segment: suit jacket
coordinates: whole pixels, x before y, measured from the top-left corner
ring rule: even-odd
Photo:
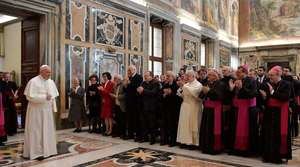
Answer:
[[[120,84],[115,86],[114,90],[114,94],[119,102],[120,102],[120,107],[122,112],[126,112],[126,105],[125,96],[125,92],[124,88],[125,89],[123,84],[122,83]],[[117,93],[117,89],[119,88],[118,95]]]
[[[126,103],[130,105],[136,105],[137,99],[137,89],[141,84],[143,81],[143,79],[141,75],[137,74],[133,75],[135,76],[129,78],[130,82],[127,86],[125,90],[126,99]]]
[[[145,89],[144,90],[142,94],[140,95],[142,99],[142,105],[143,111],[155,111],[157,109],[159,90],[160,92],[160,86],[159,82],[153,80],[149,82],[146,82],[144,81],[141,86]]]

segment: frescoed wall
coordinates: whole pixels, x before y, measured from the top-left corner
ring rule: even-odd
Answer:
[[[296,36],[300,36],[300,0],[284,0],[280,1],[268,0],[251,0],[250,6],[251,14],[250,23],[251,27],[250,28],[250,32],[251,40],[261,40],[273,38],[280,38],[290,36],[288,37]]]
[[[230,13],[229,11],[230,19],[229,24],[230,24],[229,26],[230,34],[237,37],[238,35],[239,23],[238,25],[239,21],[239,5],[237,0],[232,0],[229,6],[230,6]]]
[[[218,14],[219,6],[220,4],[218,0],[203,0],[203,20],[207,25],[212,27],[216,29],[218,28]]]
[[[192,14],[197,15],[199,15],[201,11],[201,9],[200,0],[181,0],[181,8],[187,11]]]
[[[241,36],[240,42],[258,41],[262,41],[284,39],[295,39],[300,37],[300,0],[279,0],[281,1],[275,0],[246,0],[241,3],[245,8],[249,8],[249,11],[244,11],[243,15],[250,20],[244,24],[240,24],[240,28],[245,30]]]

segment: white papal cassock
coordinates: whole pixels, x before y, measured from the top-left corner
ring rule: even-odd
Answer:
[[[57,154],[56,141],[56,131],[54,123],[53,115],[53,111],[56,111],[55,99],[59,94],[54,81],[50,79],[46,80],[39,75],[31,79],[28,83],[25,89],[24,93],[28,101],[28,105],[27,109],[25,129],[25,138],[24,145],[23,156],[28,158],[33,159],[43,156],[44,157],[48,157]],[[47,94],[51,95],[52,99],[47,101]]]
[[[200,98],[199,100],[199,95],[202,89],[202,84],[195,79],[193,82],[185,84],[182,89],[183,90],[182,95],[183,101],[181,105],[179,120],[177,138],[177,142],[182,143],[180,144],[195,145],[199,145],[199,129],[201,118],[201,112],[202,108]]]

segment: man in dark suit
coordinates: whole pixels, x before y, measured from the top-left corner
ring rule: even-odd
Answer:
[[[179,87],[176,82],[176,78],[174,73],[171,71],[167,71],[166,74],[166,80],[162,87],[162,106],[161,115],[162,119],[160,131],[161,132],[160,143],[162,145],[168,144],[170,147],[175,146],[176,143],[177,133],[178,124],[180,109],[181,104],[180,101],[181,100],[179,96],[177,96],[177,91]]]
[[[266,75],[265,67],[264,66],[260,66],[257,71],[257,76],[258,74],[257,79],[257,81],[261,84],[268,82],[269,80]]]
[[[130,139],[134,138],[134,133],[137,137],[138,136],[139,130],[139,120],[138,103],[139,98],[138,100],[137,88],[142,84],[143,80],[142,76],[136,73],[136,67],[134,66],[129,66],[128,69],[127,73],[129,78],[125,78],[125,83],[124,88],[125,86],[126,108],[126,114],[127,116],[126,121],[128,134],[127,135],[124,139]]]
[[[141,109],[140,114],[141,132],[139,137],[138,135],[138,140],[139,142],[143,142],[148,141],[148,136],[150,136],[150,143],[151,145],[155,143],[155,122],[156,124],[155,118],[158,107],[159,98],[158,97],[160,89],[160,83],[156,80],[155,80],[152,72],[148,71],[147,70],[144,74],[144,81],[141,85],[141,86],[137,88],[137,91],[141,100]]]
[[[290,98],[289,102],[289,106],[292,111],[291,124],[291,131],[292,137],[297,137],[299,133],[298,121],[299,115],[297,108],[297,103],[296,97],[299,96],[297,88],[300,83],[299,82],[299,81],[294,79],[291,72],[293,72],[292,71],[291,67],[284,67],[283,70],[283,74],[282,79],[289,82],[291,86]]]
[[[257,78],[256,80],[257,88],[256,103],[259,117],[258,118],[258,128],[259,144],[261,145],[262,143],[262,126],[263,120],[262,120],[265,109],[266,101],[262,95],[261,95],[260,91],[263,90],[263,91],[268,89],[267,83],[269,83],[269,79],[266,75],[266,70],[264,66],[259,66],[257,70]],[[257,147],[260,148],[258,149],[262,148],[262,146]],[[260,152],[261,152],[261,150],[257,150]]]
[[[3,103],[5,112],[5,128],[8,135],[11,136],[17,133],[17,115],[15,105],[16,96],[15,94],[18,88],[17,89],[17,85],[13,80],[12,82],[10,73],[5,73],[4,76],[2,83],[3,89]]]

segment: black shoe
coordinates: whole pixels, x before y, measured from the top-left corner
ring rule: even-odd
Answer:
[[[111,135],[113,139],[114,138],[121,136],[117,134],[113,134]]]
[[[72,132],[77,133],[79,129],[77,128]]]
[[[77,132],[78,133],[82,132],[82,130],[80,129],[78,129]]]
[[[137,138],[134,138],[134,142],[138,142],[142,139]]]
[[[150,145],[154,145],[156,143],[155,140],[156,139],[151,139],[150,141]]]
[[[162,146],[167,144],[164,142],[160,142],[161,147]]]
[[[41,157],[36,158],[36,160],[41,161],[43,161],[45,159],[42,155]]]
[[[0,142],[0,146],[4,146],[6,145],[2,142]]]
[[[176,146],[176,143],[171,143],[167,146],[172,147]]]
[[[124,140],[128,140],[130,138],[127,136],[123,136],[122,140],[123,139]]]
[[[196,150],[196,146],[190,145],[188,145],[188,150]]]

